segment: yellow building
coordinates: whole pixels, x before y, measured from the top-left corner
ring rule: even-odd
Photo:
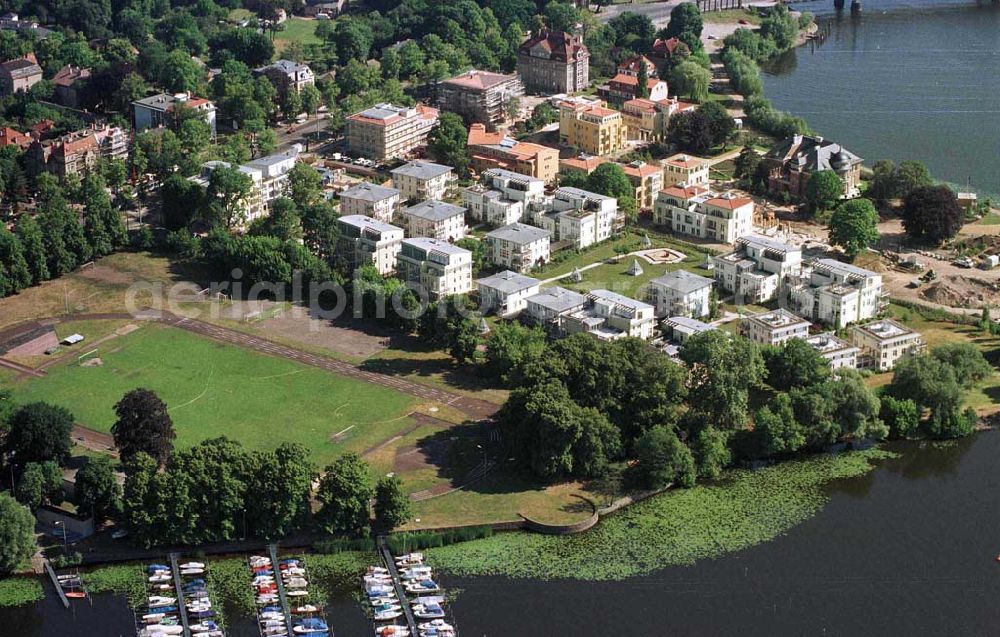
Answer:
[[[663,187],[666,188],[677,185],[707,187],[710,181],[709,174],[710,166],[707,160],[682,153],[676,154],[661,161],[664,173],[663,178]]]
[[[627,130],[621,112],[605,107],[602,101],[576,98],[564,100],[559,103],[560,113],[560,141],[564,144],[576,147],[586,153],[597,155],[609,154],[622,149],[626,146]]]

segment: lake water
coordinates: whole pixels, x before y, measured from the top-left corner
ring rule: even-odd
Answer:
[[[834,16],[833,1],[795,3],[795,9],[815,12],[822,29],[829,28],[829,37],[789,52],[764,70],[765,93],[777,107],[803,117],[817,133],[843,144],[871,164],[877,159],[914,159],[923,161],[937,178],[965,187],[969,181],[975,191],[1000,194],[1000,40],[1000,4],[991,2],[912,0],[864,0],[862,15],[853,18],[848,11]]]
[[[446,587],[462,590],[452,608],[464,637],[494,636],[545,637],[561,634],[599,637],[618,635],[979,635],[1000,633],[1000,526],[1000,473],[995,469],[1000,452],[1000,432],[988,432],[943,447],[908,442],[889,447],[902,453],[900,459],[883,461],[876,470],[860,478],[838,481],[830,486],[831,500],[819,514],[775,541],[721,558],[618,582],[535,581],[500,578],[445,578]],[[77,605],[74,615],[53,601],[22,609],[0,610],[0,634],[37,637],[76,635],[132,635],[131,617],[122,601],[103,596],[92,607]],[[334,600],[327,612],[340,637],[368,635],[371,629],[354,602],[346,598]],[[252,622],[242,622],[231,634],[237,637],[256,635]]]

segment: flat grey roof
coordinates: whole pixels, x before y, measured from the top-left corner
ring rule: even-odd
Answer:
[[[397,231],[402,232],[401,228],[375,219],[364,215],[346,215],[338,218],[339,222],[356,227],[360,229],[369,228],[381,232],[386,232]]]
[[[500,227],[490,232],[485,236],[490,238],[494,238],[502,240],[511,241],[521,244],[534,242],[543,238],[549,238],[550,234],[547,230],[517,222]]]
[[[528,289],[540,285],[540,281],[536,279],[508,270],[477,280],[477,284],[483,286],[495,289],[505,293],[512,293]]]
[[[677,270],[653,279],[651,282],[684,293],[690,293],[712,285],[715,280],[698,275],[685,270]]]
[[[580,197],[589,199],[602,200],[613,199],[613,197],[606,196],[579,188],[566,186],[568,187],[561,187],[556,190],[557,195],[561,192]]]
[[[470,251],[441,240],[425,237],[416,237],[412,238],[403,239],[403,243],[411,245],[429,252],[433,250],[446,254],[452,255],[457,254],[471,254]]]
[[[556,286],[542,290],[539,294],[528,297],[527,301],[557,312],[564,312],[574,308],[586,304],[586,296],[561,287]]]
[[[410,162],[391,171],[393,175],[401,175],[408,176],[420,179],[431,179],[452,171],[451,167],[431,162],[417,160]]]
[[[672,327],[684,329],[694,333],[698,333],[718,329],[713,326],[696,319],[684,316],[672,316],[664,320],[664,323]]]
[[[761,235],[751,234],[737,239],[737,243],[744,243],[755,244],[770,249],[782,252],[798,251],[799,248]]]
[[[396,189],[367,182],[355,185],[341,193],[341,198],[347,197],[349,198],[373,202],[381,201],[400,194],[400,192]]]
[[[648,308],[652,310],[653,306],[641,301],[607,290],[598,289],[590,292],[588,296],[594,299],[598,299],[634,309],[641,309]]]
[[[411,215],[431,221],[442,221],[458,215],[464,215],[466,209],[460,206],[436,200],[428,200],[404,209],[404,214]]]
[[[483,175],[489,175],[501,177],[512,180],[519,180],[529,182],[542,182],[543,180],[532,176],[519,173],[507,169],[499,168],[491,168],[484,171]]]
[[[873,276],[877,276],[877,273],[857,266],[839,261],[835,259],[824,258],[813,260],[814,266],[825,269],[838,271],[866,278]]]

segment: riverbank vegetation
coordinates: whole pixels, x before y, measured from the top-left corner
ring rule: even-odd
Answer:
[[[146,583],[144,574],[140,564],[115,564],[82,571],[81,578],[87,590],[91,594],[113,593],[124,596],[132,607],[137,607],[146,601]]]
[[[0,579],[0,607],[14,607],[38,601],[44,598],[44,592],[41,582],[38,577],[24,576]]]
[[[425,551],[435,566],[459,575],[497,575],[551,579],[613,580],[642,575],[665,567],[691,564],[700,559],[711,558],[769,541],[816,514],[829,499],[823,486],[831,480],[859,476],[871,470],[873,461],[890,456],[885,452],[875,449],[834,455],[822,455],[754,470],[727,470],[718,481],[652,498],[608,517],[584,535],[554,536],[520,532],[495,534],[491,537]]]

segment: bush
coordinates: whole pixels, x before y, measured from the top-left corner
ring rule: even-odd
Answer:
[[[65,555],[59,555],[49,560],[54,569],[58,569],[81,565],[83,560],[82,554],[78,552]]]
[[[493,536],[493,527],[486,525],[455,528],[443,531],[411,532],[396,534],[388,536],[387,541],[390,551],[397,555],[416,550],[441,547],[462,542],[485,538]]]
[[[376,550],[376,545],[375,540],[369,537],[363,537],[361,538],[336,538],[325,540],[321,540],[314,542],[313,547],[318,553],[328,554],[332,554],[344,552],[372,552]]]

